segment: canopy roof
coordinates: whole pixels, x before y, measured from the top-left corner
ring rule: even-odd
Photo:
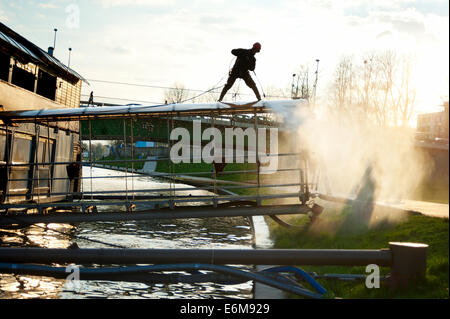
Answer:
[[[44,66],[54,71],[61,76],[70,76],[88,83],[89,82],[76,72],[65,65],[42,49],[37,46],[0,22],[0,48],[9,52],[15,56],[21,56],[22,58],[40,66]]]
[[[266,113],[278,113],[288,121],[298,107],[305,108],[309,105],[306,100],[278,100],[276,101],[269,101],[226,103],[218,102],[214,103],[192,104],[176,104],[149,106],[121,106],[99,107],[91,107],[55,109],[49,109],[22,111],[14,111],[0,112],[0,119],[6,122],[20,122],[53,121],[61,120],[68,121],[73,120],[105,118],[136,117],[186,116],[222,114],[243,114]]]

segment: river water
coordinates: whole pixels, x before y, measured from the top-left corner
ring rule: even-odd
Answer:
[[[29,247],[62,248],[68,247],[72,243],[76,243],[81,248],[109,248],[100,242],[120,245],[129,248],[177,248],[252,249],[253,236],[249,219],[242,217],[226,218],[188,219],[141,221],[81,223],[75,226],[63,224],[34,225],[20,230],[0,230],[0,247]],[[242,284],[226,285],[211,283],[185,284],[147,284],[132,282],[100,281],[81,281],[81,286],[77,288],[67,285],[65,281],[47,277],[16,275],[0,275],[0,298],[169,298],[253,298],[251,281]],[[169,183],[148,176],[138,175],[132,178],[124,178],[125,173],[104,169],[83,167],[83,177],[120,176],[106,179],[86,179],[83,183],[83,191],[98,190],[128,190],[169,188]],[[256,237],[259,247],[269,248],[271,243],[267,236],[267,231],[263,218],[253,220],[259,230]],[[189,191],[177,191],[176,195],[208,195],[207,191],[194,189]],[[190,186],[172,183],[172,187],[185,188]],[[246,270],[246,265],[240,267]]]

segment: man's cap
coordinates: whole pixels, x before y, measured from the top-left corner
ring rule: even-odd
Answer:
[[[257,43],[254,43],[252,48],[256,50],[258,53],[261,49],[261,44],[259,42],[255,42]]]

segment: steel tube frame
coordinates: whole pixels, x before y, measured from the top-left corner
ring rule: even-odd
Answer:
[[[34,263],[45,264],[56,263],[63,264],[67,263],[86,264],[94,263],[99,264],[168,264],[191,263],[202,263],[216,265],[232,264],[239,265],[271,265],[275,264],[286,265],[308,265],[363,266],[374,264],[388,267],[392,265],[392,254],[390,250],[357,250],[307,249],[264,249],[260,250],[250,249],[120,249],[61,249],[39,248],[0,248],[0,262],[15,263]]]
[[[223,217],[253,216],[264,215],[269,215],[306,214],[312,210],[308,206],[296,205],[273,205],[275,206],[239,207],[213,207],[209,206],[205,207],[180,207],[172,209],[164,209],[148,211],[134,212],[101,212],[89,214],[83,213],[69,213],[71,214],[52,213],[41,215],[34,214],[25,216],[17,215],[9,215],[0,217],[0,225],[24,224],[27,225],[42,223],[73,223],[86,222],[109,221],[149,220],[170,219],[200,218]]]
[[[151,176],[158,177],[164,177],[171,176],[171,174],[165,173],[144,173],[138,172],[133,175],[129,175],[129,177]],[[238,174],[253,173],[257,174],[257,170],[238,170],[236,171],[225,171],[220,173],[219,175],[229,175]],[[185,175],[187,176],[194,175],[211,175],[211,172],[187,172],[185,173],[177,173],[173,176],[178,177]],[[107,176],[80,177],[79,179],[101,179],[116,178],[120,178],[124,175],[119,175],[111,176],[109,175]],[[280,172],[284,172],[299,171],[302,169],[279,169],[277,170],[268,170],[265,172],[274,172],[272,173]],[[34,178],[27,178],[25,179],[9,179],[9,181],[23,181],[38,180]],[[66,177],[64,178],[52,178],[52,180],[70,180]],[[109,167],[99,166],[95,165],[95,167],[108,169],[112,169]]]
[[[265,188],[270,188],[289,187],[298,186],[298,183],[291,183],[287,184],[282,184],[262,185],[258,186],[258,185],[224,185],[222,186],[231,189],[242,189]],[[90,196],[94,194],[114,194],[127,193],[127,190],[116,190],[112,191],[98,191],[84,192],[83,195]],[[207,187],[183,188],[172,189],[172,190],[177,191],[200,190],[213,190],[214,188],[212,185]],[[164,192],[171,191],[171,189],[143,189],[145,190],[134,190],[133,192],[139,193],[146,192],[150,193],[155,192]],[[65,192],[63,193],[48,193],[48,196],[69,195],[80,195],[80,193]],[[19,196],[24,196],[19,194],[11,194],[10,197]],[[37,194],[29,194],[32,195],[39,195]],[[179,183],[183,183],[180,180]],[[214,197],[212,194],[210,197]]]
[[[9,166],[16,167],[14,166],[19,166],[42,165],[63,165],[74,164],[89,165],[92,163],[89,161],[76,161],[72,162],[62,162],[36,163],[28,163],[24,164],[20,163],[16,164],[9,164]],[[155,159],[150,160],[146,159],[139,159],[127,160],[129,163],[134,162],[161,161],[167,161],[171,159],[168,157],[160,157]],[[95,164],[118,163],[122,163],[126,160],[98,160],[100,161],[95,161]],[[301,155],[301,153],[283,153],[279,154],[268,154],[265,156],[292,156]],[[247,157],[247,155],[237,156],[236,154],[235,157]]]
[[[269,199],[292,198],[298,197],[298,193],[284,193],[286,194],[271,195],[249,196],[212,196],[208,198],[191,198],[187,196],[183,199],[176,199],[172,196],[169,200],[141,201],[130,201],[127,203],[140,204],[166,204],[171,201],[174,203],[203,202],[210,202],[214,200],[219,201],[250,201],[260,199]],[[100,206],[118,206],[126,204],[124,201],[116,202],[84,201],[86,202],[55,202],[51,203],[29,204],[5,204],[1,205],[1,209],[40,209],[56,207],[67,207]]]

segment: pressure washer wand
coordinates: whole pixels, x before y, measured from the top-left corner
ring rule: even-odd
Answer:
[[[259,78],[257,76],[255,71],[253,71],[254,74],[259,84],[263,94],[264,98],[266,98],[266,96],[260,81],[259,82]]]

